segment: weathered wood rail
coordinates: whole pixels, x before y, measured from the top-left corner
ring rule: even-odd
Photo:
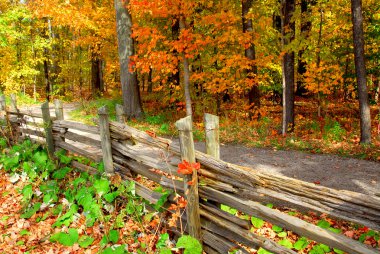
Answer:
[[[106,108],[99,109],[99,126],[91,126],[63,119],[61,103],[55,101],[56,117],[48,117],[47,104],[43,105],[41,114],[18,110],[16,105],[6,112],[16,138],[29,138],[42,142],[47,140],[48,152],[61,148],[97,162],[104,161],[107,174],[119,174],[126,179],[133,180],[132,176],[138,174],[186,197],[188,201],[187,215],[182,218],[187,224],[186,231],[201,240],[207,253],[226,253],[233,248],[241,248],[243,253],[247,253],[236,242],[252,248],[262,247],[274,253],[296,253],[272,241],[250,231],[250,222],[236,217],[221,210],[217,204],[225,204],[248,215],[255,216],[316,241],[349,253],[379,253],[378,249],[371,248],[359,242],[314,225],[297,218],[265,206],[263,201],[327,214],[332,217],[380,230],[380,197],[329,188],[283,176],[260,172],[252,168],[243,167],[225,162],[219,159],[218,133],[218,119],[211,115],[206,115],[207,154],[194,150],[191,131],[191,119],[183,119],[176,123],[180,134],[180,146],[175,145],[171,140],[158,137],[123,124],[123,116],[119,113],[118,122],[109,122]],[[201,164],[201,169],[194,176],[184,177],[177,173],[177,167],[183,158],[191,162],[196,161]],[[161,194],[154,192],[141,184],[136,182],[136,193],[153,204],[160,199]],[[96,169],[73,161],[73,166],[81,170],[96,173]],[[197,179],[195,184],[189,186],[187,182]],[[1,108],[6,108],[1,101]],[[170,197],[168,203],[174,200]]]

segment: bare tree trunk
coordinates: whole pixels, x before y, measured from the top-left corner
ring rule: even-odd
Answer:
[[[134,70],[130,71],[130,69],[134,67],[130,65],[130,57],[134,55],[134,41],[131,36],[132,32],[132,18],[127,7],[129,4],[129,0],[116,0],[114,1],[116,12],[117,29],[118,41],[118,49],[120,65],[120,76],[122,91],[124,112],[129,119],[134,117],[138,118],[142,116],[143,112],[138,84],[137,75]]]
[[[379,103],[379,99],[380,87],[380,77],[377,82],[378,82],[377,85],[376,89],[375,90],[375,102],[378,103]]]
[[[314,5],[315,3],[314,1],[306,0],[301,0],[301,35],[304,39],[308,38],[311,31],[312,25],[310,18],[312,13],[310,8],[309,5]],[[296,88],[296,94],[300,96],[304,95],[307,91],[302,77],[306,73],[307,69],[307,64],[305,60],[303,59],[304,49],[303,49],[298,52],[298,69],[297,67],[298,76]]]
[[[98,54],[94,53],[92,48],[91,65],[91,87],[92,97],[96,97],[100,95],[100,93],[104,91],[103,83],[102,66],[102,60],[100,59]]]
[[[148,76],[148,87],[147,89],[148,93],[152,93],[153,92],[153,88],[152,73],[152,69],[150,66]]]
[[[364,46],[363,25],[362,4],[362,0],[351,0],[352,19],[353,27],[354,52],[355,60],[355,65],[357,82],[358,90],[359,103],[360,117],[360,128],[361,134],[360,143],[368,144],[371,143],[371,122],[369,102],[368,97],[368,93],[366,81],[366,69],[364,55]]]
[[[183,55],[182,60],[183,58],[184,76],[184,88],[186,107],[186,115],[188,116],[192,116],[192,103],[190,91],[190,75],[189,62],[184,52],[181,54]],[[184,17],[181,17],[179,22],[180,24],[180,29],[181,31],[187,28],[185,22]]]
[[[260,107],[260,92],[257,81],[253,85],[248,92],[248,96],[250,108],[249,115],[251,119],[253,117],[252,110],[258,110]],[[252,6],[254,0],[242,0],[242,15],[243,33],[253,32],[253,28],[252,19],[247,19],[246,16],[248,14],[249,10]],[[249,47],[245,51],[245,56],[250,60],[255,60],[255,46],[252,42]],[[256,79],[258,72],[256,64],[252,64],[247,71],[247,75],[249,79]],[[260,114],[258,114],[258,118],[260,118]]]
[[[180,62],[178,62],[177,68],[177,72],[173,74],[170,74],[168,81],[169,81],[169,87],[170,91],[169,92],[171,97],[174,93],[175,87],[180,85]],[[179,36],[180,30],[179,18],[174,17],[173,19],[173,23],[171,29],[172,36],[172,40],[178,40]],[[172,54],[177,57],[178,55],[178,53],[176,49],[174,49]]]
[[[290,131],[294,131],[294,87],[295,83],[294,74],[294,61],[295,55],[293,51],[287,52],[283,56],[282,66],[283,82],[283,108],[282,131],[283,135]],[[281,28],[282,32],[282,43],[283,47],[289,45],[294,39],[295,29],[295,25],[294,21],[290,21],[295,10],[295,0],[281,0],[282,22]]]

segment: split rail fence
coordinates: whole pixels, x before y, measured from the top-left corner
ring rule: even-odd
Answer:
[[[171,140],[155,136],[154,134],[141,131],[124,124],[122,115],[118,114],[117,118],[120,122],[109,121],[107,108],[103,107],[98,110],[99,118],[97,126],[86,125],[78,122],[64,120],[62,102],[54,101],[55,116],[51,116],[48,103],[42,104],[40,113],[17,110],[16,98],[12,95],[10,109],[6,110],[5,97],[0,97],[0,108],[6,111],[6,116],[13,130],[14,138],[29,138],[47,145],[48,152],[52,157],[55,150],[62,149],[87,158],[95,162],[104,162],[106,174],[118,174],[124,178],[132,179],[135,175],[140,175],[182,195],[187,199],[186,215],[182,218],[186,225],[186,231],[201,241],[206,253],[226,253],[234,249],[240,249],[242,254],[248,252],[238,244],[254,248],[261,247],[273,253],[295,253],[295,251],[285,248],[274,241],[258,235],[250,230],[251,226],[250,221],[239,218],[220,209],[219,204],[224,204],[248,215],[257,217],[308,238],[348,253],[380,253],[379,251],[343,235],[335,233],[263,205],[268,202],[293,208],[327,214],[331,217],[362,225],[380,231],[380,197],[343,190],[337,190],[283,176],[258,171],[253,168],[243,167],[225,162],[219,158],[219,142],[218,117],[205,114],[206,142],[207,154],[194,150],[192,131],[192,121],[189,116],[176,122],[179,133],[180,145],[174,144]],[[200,163],[202,168],[191,176],[184,176],[177,173],[177,167],[183,160]],[[160,199],[161,194],[151,190],[140,183],[136,183],[136,194],[154,204]],[[81,170],[96,172],[96,169],[78,162],[73,162],[73,166]],[[188,185],[188,181],[194,180],[192,185]],[[172,196],[167,202],[173,202]]]

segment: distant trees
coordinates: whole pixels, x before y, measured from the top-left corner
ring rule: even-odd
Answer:
[[[186,109],[187,114],[206,111],[220,114],[225,109],[232,109],[237,115],[257,119],[260,114],[265,115],[266,99],[282,96],[283,109],[281,128],[283,134],[293,130],[295,125],[294,92],[306,97],[319,106],[314,120],[329,114],[328,101],[351,100],[359,97],[362,135],[362,143],[370,142],[370,121],[368,100],[375,101],[379,96],[380,64],[380,37],[378,32],[380,28],[380,1],[370,0],[363,3],[352,0],[352,12],[346,0],[328,1],[304,0],[270,0],[266,1],[240,0],[231,1],[177,0],[170,1],[120,0],[90,1],[33,0],[29,1],[3,1],[0,5],[0,84],[5,92],[24,91],[29,94],[33,90],[46,97],[60,95],[72,98],[79,94],[81,98],[89,98],[104,94],[123,97],[125,114],[129,117],[139,117],[143,113],[138,83],[145,80],[149,97],[159,92],[160,100],[172,108]],[[355,58],[352,49],[352,30],[355,47]],[[363,55],[365,49],[367,53],[365,63]],[[364,49],[364,40],[369,41]],[[366,13],[364,19],[360,12]]]

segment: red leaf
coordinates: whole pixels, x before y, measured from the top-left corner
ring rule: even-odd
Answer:
[[[200,163],[191,163],[191,164],[185,160],[183,162],[178,164],[178,171],[176,171],[180,174],[188,175],[192,174],[194,170],[199,170],[200,168]]]
[[[320,184],[320,181],[314,181],[314,184]]]

